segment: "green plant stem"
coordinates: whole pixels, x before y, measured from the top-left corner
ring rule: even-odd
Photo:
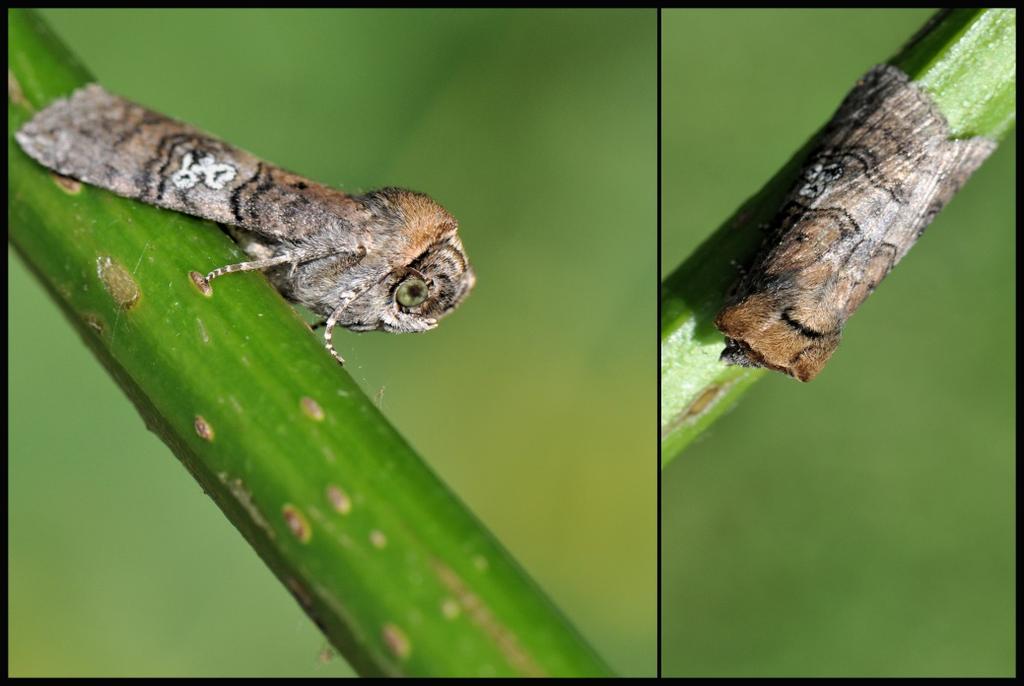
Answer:
[[[731,367],[718,361],[725,340],[712,323],[737,272],[735,265],[746,263],[756,251],[760,237],[757,226],[771,218],[815,141],[813,136],[757,194],[753,196],[664,281],[661,288],[661,442],[663,467],[737,401],[743,392],[766,373],[763,369]],[[940,12],[889,62],[903,69],[932,95],[947,118],[955,137],[986,136],[999,141],[1013,127],[1015,119],[1015,9],[983,10],[971,9]]]
[[[133,201],[53,175],[23,154],[11,135],[40,108],[92,78],[32,11],[9,10],[9,234],[11,242],[139,411],[148,427],[162,438],[356,670],[363,675],[602,675],[610,670],[494,538],[442,484],[324,349],[320,340],[259,274],[240,274],[218,281],[212,298],[203,297],[188,277],[189,272],[240,261],[241,252],[215,225]]]

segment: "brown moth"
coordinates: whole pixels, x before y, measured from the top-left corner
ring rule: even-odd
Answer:
[[[359,195],[350,195],[288,172],[189,126],[107,92],[100,86],[92,83],[49,105],[16,133],[17,141],[29,156],[54,171],[129,198],[229,225],[235,238],[252,261],[218,267],[204,277],[193,272],[193,280],[208,294],[211,279],[236,271],[268,270],[268,277],[286,298],[326,317],[325,344],[333,356],[343,364],[331,341],[335,324],[356,331],[421,332],[435,327],[439,319],[457,307],[474,285],[475,277],[457,233],[457,221],[442,207],[424,194],[391,187]]]
[[[730,364],[773,369],[807,382],[819,373],[839,343],[844,323],[920,236],[928,224],[996,146],[982,137],[952,141],[946,120],[929,95],[898,68],[880,64],[867,73],[850,92],[822,132],[791,190],[769,225],[765,242],[748,271],[736,282],[714,323],[727,339],[721,360]]]

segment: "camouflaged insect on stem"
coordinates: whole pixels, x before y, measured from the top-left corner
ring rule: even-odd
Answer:
[[[947,123],[930,96],[896,67],[880,64],[867,73],[850,92],[823,131],[781,207],[767,227],[766,239],[748,271],[736,282],[714,323],[727,339],[721,360],[734,365],[771,368],[807,382],[818,374],[836,348],[846,321],[915,242],[930,222],[997,145],[982,137],[952,141]]]
[[[426,331],[459,305],[474,285],[475,277],[457,233],[457,221],[428,195],[391,187],[361,195],[349,195],[278,168],[201,131],[107,92],[93,83],[43,109],[15,135],[27,155],[60,174],[151,204],[226,224],[252,261],[219,267],[202,276],[193,272],[193,282],[209,295],[209,280],[235,271],[266,270],[271,281],[285,297],[326,317],[325,346],[340,361],[331,341],[335,324],[355,331],[380,330],[396,333]]]

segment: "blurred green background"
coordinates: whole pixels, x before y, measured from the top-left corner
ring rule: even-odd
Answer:
[[[43,11],[43,16],[108,89],[206,129],[271,161],[320,181],[355,191],[396,184],[429,192],[455,215],[479,280],[474,294],[439,330],[420,336],[336,333],[348,370],[446,482],[498,536],[612,666],[622,674],[652,675],[656,668],[656,220],[656,17],[654,11]],[[151,433],[20,262],[9,250],[9,673],[16,675],[335,675],[351,673],[342,660],[320,661],[325,641],[293,600],[162,443]]]
[[[821,376],[807,386],[773,373],[766,376],[722,419],[664,471],[662,486],[663,667],[666,675],[1011,675],[1015,673],[1014,270],[1014,141],[1011,135],[930,227],[923,238],[851,320],[841,346]],[[930,17],[931,11],[667,11],[663,14],[663,264],[667,274],[780,167],[830,115],[861,73],[891,56]]]

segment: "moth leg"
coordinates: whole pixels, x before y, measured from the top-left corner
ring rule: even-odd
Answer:
[[[203,294],[208,296],[213,292],[209,282],[213,279],[228,273],[243,271],[259,270],[285,263],[291,261],[292,256],[287,254],[276,257],[244,262],[225,266],[214,270],[204,276],[194,271],[189,273],[190,277]]]
[[[327,250],[318,252],[300,253],[288,253],[269,258],[255,260],[224,266],[210,272],[204,277],[196,272],[191,272],[190,276],[204,294],[209,295],[212,291],[209,282],[220,276],[234,272],[262,270],[282,264],[291,263],[293,272],[297,264],[338,254],[346,251]],[[342,302],[331,314],[328,318],[313,325],[314,329],[325,326],[325,346],[330,353],[340,364],[344,365],[344,359],[335,349],[332,342],[333,329],[340,317],[351,302],[367,291],[369,287],[357,292],[350,291],[343,294]],[[356,263],[367,255],[366,247],[359,245],[357,250],[350,253]]]
[[[342,302],[331,314],[327,319],[325,323],[325,346],[331,355],[342,365],[344,365],[344,359],[335,349],[332,342],[333,330],[337,322],[343,313],[350,304],[361,295],[369,290],[369,286],[357,292],[351,291],[342,294]]]
[[[335,310],[325,322],[325,346],[330,354],[337,360],[339,364],[344,365],[344,359],[336,350],[333,345],[332,340],[333,329],[340,315],[348,303],[346,303]]]
[[[209,282],[220,276],[235,272],[263,270],[282,264],[290,263],[293,267],[289,275],[293,275],[299,264],[340,253],[337,251],[328,249],[314,252],[306,252],[298,251],[286,253],[277,256],[228,265],[221,267],[210,272],[205,276],[204,290],[210,289]],[[368,253],[362,245],[353,254],[355,261],[362,259]]]
[[[294,256],[290,254],[284,254],[275,257],[239,263],[225,266],[214,270],[208,273],[205,277],[207,282],[211,281],[215,278],[229,273],[245,271],[263,270],[271,267],[294,261]]]
[[[289,273],[289,277],[293,277],[297,269],[300,264],[318,259],[335,255],[347,254],[352,261],[352,265],[356,264],[368,254],[365,246],[359,245],[355,251],[339,251],[329,248],[314,252],[298,255],[292,263]]]

